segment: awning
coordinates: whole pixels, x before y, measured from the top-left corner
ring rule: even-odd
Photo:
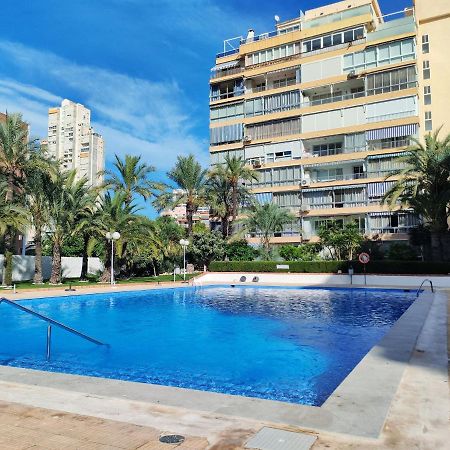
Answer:
[[[224,70],[230,68],[236,67],[238,66],[240,61],[236,60],[238,61],[232,61],[214,66],[211,70],[211,71],[215,71]]]
[[[368,192],[369,197],[379,197],[384,196],[387,191],[393,186],[395,182],[389,181],[391,182],[383,182],[369,183],[367,184]]]
[[[364,184],[362,185],[355,185],[339,186],[335,186],[323,188],[305,189],[301,189],[301,192],[306,193],[318,192],[325,191],[339,190],[358,189],[363,189],[367,186]]]
[[[399,152],[397,153],[390,153],[386,154],[374,155],[368,156],[368,160],[381,159],[383,159],[395,157],[400,157],[407,156],[411,153],[409,152]]]
[[[375,140],[379,140],[389,138],[407,136],[415,136],[417,133],[417,124],[409,124],[407,125],[397,126],[366,131],[366,138],[368,141]]]
[[[366,161],[363,159],[360,159],[356,160],[348,160],[344,161],[340,160],[341,161],[328,162],[318,163],[304,164],[305,169],[306,168],[317,167],[335,165],[349,164],[358,163],[363,163]]]
[[[272,192],[265,192],[263,193],[256,193],[255,196],[257,202],[262,205],[267,204],[272,202],[273,196]]]

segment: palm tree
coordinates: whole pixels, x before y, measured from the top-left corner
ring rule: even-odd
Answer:
[[[228,238],[231,233],[231,228],[233,213],[233,195],[237,195],[238,205],[251,203],[251,195],[249,189],[243,184],[238,185],[236,193],[234,194],[232,185],[226,173],[224,166],[223,165],[210,172],[208,182],[208,203],[210,206],[212,215],[220,220],[222,234],[224,238]]]
[[[413,138],[415,145],[408,148],[409,153],[401,159],[406,165],[404,169],[391,171],[386,179],[394,176],[399,178],[386,193],[383,199],[383,203],[387,203],[392,207],[401,204],[411,208],[422,218],[429,229],[431,234],[432,256],[434,260],[443,260],[449,253],[445,251],[448,229],[448,222],[450,195],[450,135],[439,141],[439,130],[426,136],[424,144]]]
[[[76,235],[81,234],[83,241],[82,262],[80,278],[80,281],[87,281],[89,255],[97,240],[102,229],[102,215],[98,208],[98,201],[101,190],[98,188],[88,188],[80,191],[81,197],[77,199],[77,203],[74,220],[74,227],[71,235]]]
[[[149,180],[149,175],[156,170],[154,167],[141,161],[141,156],[134,156],[126,154],[124,160],[120,160],[119,156],[115,155],[114,171],[105,171],[107,178],[105,182],[105,187],[113,190],[117,192],[120,191],[125,194],[125,201],[129,206],[133,200],[135,193],[146,200],[153,195],[155,189],[159,188],[159,184]]]
[[[242,157],[231,156],[227,155],[225,158],[225,163],[219,165],[212,171],[212,175],[218,176],[228,181],[230,185],[231,193],[231,222],[235,221],[238,214],[238,210],[240,202],[239,194],[241,189],[239,185],[244,181],[258,180],[258,175],[256,171],[250,168]]]
[[[18,204],[9,202],[6,201],[7,184],[5,180],[0,180],[0,234],[4,234],[8,229],[22,230],[25,229],[28,224],[28,215],[26,209],[22,206]]]
[[[35,271],[33,280],[34,284],[43,284],[42,255],[42,241],[44,229],[50,224],[50,216],[49,201],[51,197],[52,175],[56,174],[57,168],[51,161],[47,160],[48,167],[43,170],[36,169],[28,170],[25,189],[26,195],[25,203],[29,213],[30,222],[34,229],[35,261]],[[44,158],[40,154],[39,157]]]
[[[6,116],[6,121],[0,124],[0,173],[5,177],[6,185],[5,200],[6,204],[12,204],[16,195],[21,194],[24,186],[26,169],[32,164],[40,163],[39,161],[30,157],[36,147],[36,141],[28,142],[28,126],[23,122],[21,114],[11,114]],[[14,252],[14,241],[15,231],[13,226],[8,226],[4,234],[4,241],[5,249],[3,285],[8,287],[12,282],[12,256]]]
[[[140,217],[136,213],[139,209],[133,204],[128,204],[125,192],[117,192],[113,194],[108,193],[100,199],[99,210],[101,217],[101,222],[100,234],[105,242],[106,254],[103,273],[100,278],[100,282],[106,282],[110,279],[111,273],[111,262],[112,258],[110,242],[106,238],[106,233],[118,231],[121,236],[115,243],[117,251],[116,256],[124,258],[124,248],[127,243],[132,243],[133,239],[138,238],[143,231],[141,224]]]
[[[57,173],[56,177],[50,188],[49,210],[50,220],[49,228],[52,245],[52,267],[50,281],[51,284],[58,284],[62,282],[61,249],[66,239],[73,234],[76,219],[79,215],[84,205],[86,194],[89,189],[86,178],[76,181],[76,172],[74,171],[62,172]]]
[[[286,210],[273,203],[261,204],[255,202],[249,209],[246,217],[241,220],[241,222],[244,226],[243,231],[250,233],[257,233],[261,235],[261,243],[266,257],[270,255],[270,239],[275,233],[283,231],[284,226],[295,220],[295,216]]]
[[[175,183],[175,187],[165,187],[157,197],[153,204],[160,212],[166,208],[172,208],[184,204],[186,205],[186,216],[188,228],[188,235],[192,236],[193,220],[193,216],[200,206],[205,205],[207,198],[206,192],[207,190],[207,170],[203,169],[200,164],[195,159],[193,155],[186,156],[179,156],[173,169],[167,173],[168,178]]]

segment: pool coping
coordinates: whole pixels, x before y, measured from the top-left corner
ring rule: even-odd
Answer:
[[[305,430],[354,435],[369,438],[378,438],[385,422],[391,403],[431,307],[434,295],[427,293],[422,293],[392,327],[377,345],[373,347],[336,389],[321,407],[292,404],[284,402],[172,387],[78,375],[41,371],[5,366],[0,366],[0,382],[12,383],[84,393],[90,395],[122,399],[196,410],[212,414],[237,417],[294,427]]]

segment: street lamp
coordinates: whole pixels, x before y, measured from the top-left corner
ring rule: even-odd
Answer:
[[[111,241],[111,276],[110,281],[112,287],[114,284],[114,241],[119,239],[120,237],[120,233],[116,231],[114,232],[107,232],[106,234],[106,238]]]
[[[186,277],[186,249],[189,244],[189,241],[184,239],[181,239],[179,242],[180,244],[183,248],[183,280],[185,283]]]

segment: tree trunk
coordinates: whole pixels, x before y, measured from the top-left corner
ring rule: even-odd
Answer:
[[[88,255],[89,235],[84,233],[83,238],[83,246],[82,263],[80,279],[80,281],[87,281],[88,269]]]
[[[221,219],[221,223],[222,235],[225,240],[229,235],[229,227],[228,216],[226,217],[222,217]]]
[[[442,247],[441,242],[441,232],[431,231],[431,251],[432,261],[443,261]]]
[[[35,284],[43,284],[42,257],[42,233],[40,227],[37,226],[34,240],[35,244],[35,270],[33,282]]]
[[[14,249],[14,234],[12,228],[8,227],[6,230],[4,237],[4,243],[5,249],[3,271],[2,282],[2,286],[7,287],[11,286],[12,284],[13,259]],[[9,174],[7,180],[6,203],[12,203],[14,194],[14,179],[13,174]]]
[[[54,243],[53,246],[52,263],[52,267],[50,280],[50,284],[61,284],[61,248],[59,243]]]
[[[193,228],[193,219],[194,209],[192,204],[189,200],[186,205],[186,216],[188,228],[188,236],[192,236]]]
[[[106,247],[106,256],[104,265],[104,269],[100,278],[99,281],[105,283],[110,281],[111,273],[111,243],[107,240]]]
[[[236,221],[238,205],[237,204],[238,200],[238,196],[237,183],[233,183],[232,188],[232,222]]]

